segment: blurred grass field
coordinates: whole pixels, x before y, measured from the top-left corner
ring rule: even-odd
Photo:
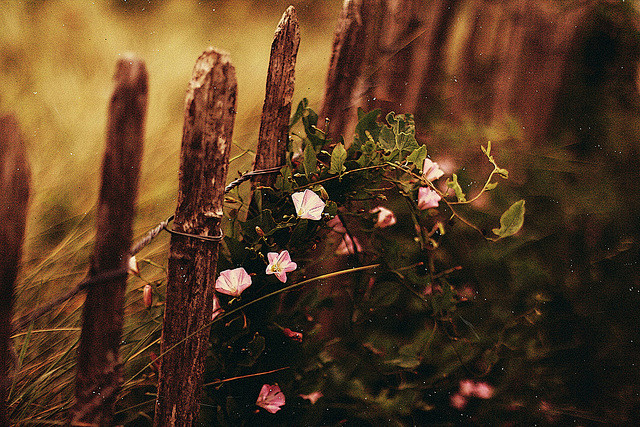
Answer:
[[[231,157],[237,159],[231,164],[228,181],[251,168],[264,96],[268,60],[274,31],[287,5],[294,4],[300,20],[301,42],[298,55],[294,104],[306,96],[315,107],[320,106],[334,33],[342,1],[336,0],[251,1],[247,0],[205,1],[57,1],[35,0],[31,1],[2,1],[0,14],[0,114],[16,113],[25,140],[32,172],[30,205],[21,276],[16,291],[15,317],[73,287],[88,270],[94,236],[94,211],[99,185],[108,100],[112,90],[112,77],[119,54],[134,52],[147,63],[150,87],[143,163],[134,236],[140,236],[175,210],[184,95],[195,60],[209,45],[229,52],[238,75],[238,106]],[[80,297],[52,311],[26,331],[16,335],[17,367],[10,397],[11,416],[15,422],[60,417],[71,402],[75,342],[79,336]],[[168,237],[162,235],[141,254],[141,278],[131,279],[122,354],[131,366],[144,366],[149,360],[146,346],[159,336],[161,310],[144,310],[139,300],[141,287],[148,281],[159,287],[163,281]]]
[[[140,217],[161,218],[174,209],[173,201],[177,187],[177,171],[185,90],[195,60],[206,47],[214,46],[230,53],[238,75],[239,97],[232,157],[255,146],[263,98],[270,47],[276,25],[289,2],[213,1],[201,2],[176,0],[167,2],[59,1],[4,2],[0,12],[0,46],[1,74],[0,113],[16,112],[27,143],[33,177],[32,194],[27,243],[28,258],[41,254],[40,242],[33,240],[44,233],[55,239],[51,229],[78,215],[90,211],[95,204],[106,123],[106,108],[112,88],[111,79],[118,56],[125,52],[134,52],[146,61],[150,78],[150,90],[144,160],[139,201]],[[340,1],[298,2],[302,38],[297,64],[295,101],[307,96],[314,105],[320,102],[330,53],[333,34],[339,12]],[[251,156],[244,156],[230,170],[244,170],[251,162]]]

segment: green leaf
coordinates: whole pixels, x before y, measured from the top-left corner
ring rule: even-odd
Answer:
[[[330,200],[326,202],[326,207],[325,205],[324,213],[326,213],[332,217],[336,215],[338,210],[338,206],[337,206],[336,202]]]
[[[289,164],[281,169],[280,173],[277,177],[274,186],[275,189],[287,193],[291,193],[293,189],[292,173],[292,169]]]
[[[524,222],[525,206],[525,200],[519,200],[510,206],[503,214],[500,219],[500,228],[495,228],[491,231],[501,238],[510,236],[516,233],[520,230]]]
[[[498,184],[499,183],[487,183],[485,186],[485,190],[488,191],[490,191],[496,188]]]
[[[508,179],[508,172],[506,169],[502,168],[497,168],[496,171],[499,175],[505,179]]]
[[[399,125],[398,120],[396,117],[395,112],[389,112],[385,117],[385,119],[391,128],[396,132],[398,131]]]
[[[366,113],[359,107],[358,114],[358,122],[355,129],[355,132],[360,143],[363,144],[368,139],[366,132],[370,133],[374,140],[377,140],[382,125],[376,121],[381,111],[380,109],[376,109]]]
[[[303,116],[305,111],[308,107],[308,100],[305,98],[303,98],[298,105],[296,112],[293,115],[290,121],[290,125],[289,126],[290,128],[294,126]]]
[[[407,155],[406,161],[412,163],[418,167],[419,168],[421,168],[425,159],[427,155],[427,150],[425,146],[421,145],[420,147],[416,149],[408,156]]]
[[[378,141],[379,146],[386,151],[390,151],[394,149],[396,145],[395,139],[395,135],[392,129],[383,125],[379,134]]]
[[[307,144],[304,151],[304,159],[303,163],[305,171],[305,175],[309,178],[311,174],[315,173],[317,170],[317,160],[316,153],[313,148],[311,144]]]
[[[381,281],[375,283],[370,292],[370,303],[372,308],[377,309],[381,307],[386,307],[392,305],[398,301],[404,290],[403,286],[395,282]]]
[[[401,152],[412,152],[420,147],[415,138],[415,132],[408,131],[406,132],[399,132],[396,136],[396,148]]]
[[[305,108],[305,110],[302,116],[302,120],[306,134],[309,136],[315,134],[315,129],[317,125],[318,115],[313,110],[309,108]]]
[[[376,149],[377,147],[373,140],[367,139],[365,143],[361,147],[361,154],[357,161],[358,164],[362,167],[369,166],[376,154]]]
[[[383,157],[384,161],[389,162],[399,161],[398,160],[401,153],[400,150],[396,149],[393,149],[389,154]]]
[[[458,181],[458,176],[454,173],[452,176],[452,180],[448,179],[447,180],[446,184],[448,187],[453,189],[459,202],[466,202],[466,197]]]
[[[329,172],[331,174],[342,174],[346,169],[344,163],[347,157],[347,152],[342,143],[338,143],[334,148],[331,155],[331,164]]]
[[[379,140],[380,146],[387,151],[392,150],[397,150],[401,161],[404,157],[403,152],[411,152],[420,147],[415,138],[415,123],[412,114],[396,115],[391,111],[385,118],[390,127],[383,126],[380,133]]]
[[[403,355],[397,358],[385,361],[385,363],[396,366],[400,368],[412,370],[419,366],[421,362],[419,359],[415,358],[409,357]]]

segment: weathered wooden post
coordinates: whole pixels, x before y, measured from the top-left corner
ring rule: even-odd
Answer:
[[[366,70],[371,68],[372,59],[371,54],[374,49],[373,43],[377,43],[378,35],[374,30],[380,27],[379,23],[382,7],[382,0],[349,0],[344,3],[335,36],[332,54],[326,84],[323,106],[320,113],[320,120],[330,119],[328,136],[334,139],[342,135],[348,141],[355,128],[357,106],[355,98],[365,96],[370,89],[364,76]]]
[[[299,23],[293,6],[289,6],[283,15],[277,27],[272,44],[266,84],[266,92],[262,115],[254,169],[258,170],[271,168],[284,165],[289,135],[289,123],[291,112],[291,104],[294,90],[296,58],[300,41]],[[259,175],[252,178],[252,190],[258,185],[271,186],[275,183],[276,174],[269,175]]]
[[[122,270],[122,274],[112,281],[92,287],[88,290],[83,313],[83,322],[78,353],[76,388],[76,403],[72,411],[71,424],[88,423],[93,425],[108,426],[113,425],[113,411],[117,392],[122,381],[119,351],[122,330],[128,256],[132,235],[132,226],[142,151],[148,87],[146,67],[143,62],[133,56],[127,56],[118,61],[114,78],[115,86],[109,105],[106,148],[102,168],[102,181],[97,210],[97,232],[91,275],[95,276],[116,270]]]
[[[328,133],[333,140],[342,134],[348,144],[353,135],[357,121],[357,110],[360,106],[366,111],[381,108],[384,114],[391,110],[414,113],[419,105],[432,103],[437,97],[430,88],[437,87],[442,75],[441,66],[443,53],[450,22],[460,1],[448,0],[426,2],[421,0],[350,0],[345,1],[334,40],[333,51],[327,78],[324,102],[320,117],[330,119]]]
[[[211,319],[218,254],[218,242],[214,237],[220,235],[220,223],[223,216],[224,190],[236,110],[237,85],[235,71],[228,54],[209,48],[197,60],[188,89],[185,102],[178,199],[174,222],[174,231],[185,234],[172,234],[168,265],[167,298],[164,319],[161,349],[162,354],[154,426],[193,426],[199,411],[198,401],[202,388],[202,378],[209,334],[208,328],[186,339],[191,334],[203,328]]]
[[[24,144],[20,136],[17,120],[11,115],[0,117],[0,196],[0,245],[1,249],[0,258],[0,411],[0,426],[10,426],[6,407],[7,389],[9,385],[8,374],[10,355],[11,318],[14,299],[14,284],[20,263],[23,240],[25,229],[30,176],[29,166],[26,158]]]

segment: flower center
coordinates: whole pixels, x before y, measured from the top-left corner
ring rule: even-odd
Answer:
[[[278,273],[282,271],[282,267],[281,267],[280,263],[274,263],[271,267],[271,271],[275,273]]]

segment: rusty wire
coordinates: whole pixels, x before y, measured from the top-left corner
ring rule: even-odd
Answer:
[[[63,303],[83,291],[93,286],[112,282],[126,277],[128,273],[128,268],[121,268],[107,271],[94,275],[90,272],[86,278],[79,283],[71,290],[54,300],[42,305],[17,319],[12,322],[12,330],[14,334],[49,311],[54,307]],[[173,234],[209,241],[220,241],[223,237],[222,233],[218,236],[202,236],[186,233],[179,232],[168,228],[168,224],[173,220],[174,215],[171,216],[160,223],[135,242],[130,248],[129,255],[133,256],[140,252],[146,246],[163,230]],[[227,193],[244,182],[255,176],[276,173],[282,168],[282,166],[271,168],[248,172],[225,187],[224,193]]]

